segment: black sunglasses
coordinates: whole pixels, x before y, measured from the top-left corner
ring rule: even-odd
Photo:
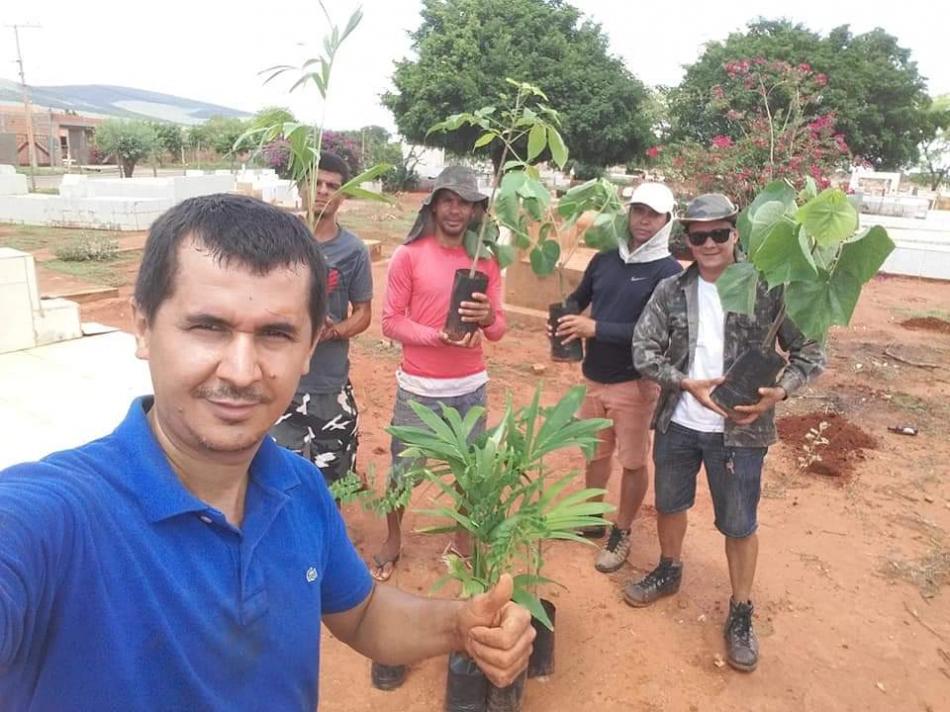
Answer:
[[[687,234],[689,242],[694,246],[698,247],[703,245],[710,236],[716,244],[724,244],[730,237],[732,233],[732,228],[722,228],[706,232],[696,232]]]

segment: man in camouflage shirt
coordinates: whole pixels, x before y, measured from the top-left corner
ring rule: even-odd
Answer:
[[[780,290],[768,291],[760,281],[753,316],[723,312],[715,282],[735,259],[738,236],[735,226],[737,209],[724,195],[707,193],[690,202],[683,221],[694,262],[685,272],[661,281],[639,320],[633,336],[633,357],[636,370],[663,388],[653,419],[656,509],[661,553],[659,565],[642,580],[628,583],[623,591],[626,603],[639,608],[678,591],[682,575],[681,549],[687,526],[687,511],[694,503],[697,475],[701,465],[705,466],[715,513],[715,526],[724,536],[732,593],[730,612],[724,628],[728,663],[738,670],[754,671],[758,660],[758,644],[752,625],[751,591],[758,553],[757,516],[762,467],[768,447],[776,441],[773,406],[819,373],[825,359],[817,342],[807,340],[787,317],[778,330],[778,343],[788,355],[788,363],[776,385],[759,389],[760,401],[726,412],[711,399],[711,393],[743,351],[762,343],[783,304]]]

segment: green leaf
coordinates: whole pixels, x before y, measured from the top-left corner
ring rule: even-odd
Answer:
[[[786,207],[781,201],[769,201],[762,204],[750,217],[750,228],[749,241],[745,247],[750,259],[754,259],[755,254],[764,242],[773,228],[777,225],[785,222]]]
[[[547,141],[550,149],[553,162],[560,168],[563,168],[568,159],[568,150],[559,132],[553,126],[547,126]]]
[[[853,205],[844,192],[836,188],[829,188],[824,191],[801,207],[796,214],[796,219],[805,226],[820,246],[829,246],[847,239],[852,236],[858,226],[858,215]]]
[[[504,269],[516,261],[517,257],[517,251],[515,247],[510,245],[500,244],[496,242],[491,245],[491,249],[495,256],[500,268]]]
[[[835,267],[835,273],[842,272],[849,273],[858,283],[862,285],[875,276],[887,257],[896,246],[882,226],[874,226],[865,234],[859,238],[844,243],[841,254]]]
[[[848,325],[862,287],[854,277],[846,272],[836,272],[831,275],[824,271],[819,271],[819,280],[810,282],[793,282],[786,287],[785,300],[788,315],[806,337],[820,342],[824,341],[831,324]]]
[[[716,282],[723,310],[741,314],[752,314],[755,308],[758,273],[755,266],[748,262],[740,262],[729,265]]]
[[[554,631],[554,626],[538,597],[523,589],[516,589],[513,593],[512,600],[527,609],[532,615],[535,618],[550,630]]]
[[[560,246],[555,240],[547,240],[539,243],[531,252],[529,256],[532,269],[534,273],[540,276],[551,274],[557,265],[557,261],[560,256]]]
[[[785,212],[790,215],[794,214],[796,208],[795,201],[796,194],[792,186],[783,180],[768,183],[756,196],[750,205],[738,215],[737,226],[740,237],[740,243],[744,251],[749,255],[753,251],[750,246],[752,240],[753,218],[764,204],[779,201],[785,208]],[[760,222],[764,222],[760,217]]]
[[[476,141],[473,146],[473,150],[489,145],[497,136],[495,132],[489,131],[482,134]]]
[[[798,199],[802,202],[806,202],[814,198],[818,195],[818,191],[817,184],[814,178],[810,176],[806,176],[805,181],[805,187],[798,193]]]
[[[527,160],[532,162],[544,149],[547,142],[547,134],[544,124],[537,123],[532,126],[528,136],[528,143]]]
[[[807,239],[793,223],[784,220],[772,228],[752,259],[754,266],[762,272],[770,289],[779,284],[784,284],[794,281],[812,280],[817,278],[817,269],[811,255]]]

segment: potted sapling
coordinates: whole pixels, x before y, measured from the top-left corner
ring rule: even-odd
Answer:
[[[814,179],[805,179],[805,188],[798,193],[787,181],[776,181],[765,187],[739,216],[737,223],[741,247],[748,259],[729,265],[716,283],[724,311],[748,315],[754,312],[757,295],[772,289],[783,289],[783,303],[763,341],[740,355],[724,376],[725,381],[712,392],[712,400],[725,409],[758,402],[758,388],[773,385],[787,362],[775,349],[776,338],[786,317],[809,339],[824,343],[831,325],[848,325],[863,287],[876,273],[895,246],[883,226],[860,231],[858,212],[846,194],[835,187],[818,193]]]
[[[509,400],[499,423],[470,444],[471,433],[484,409],[472,408],[463,419],[455,409],[444,406],[441,416],[415,403],[410,403],[425,427],[392,427],[388,430],[407,447],[401,454],[413,463],[412,477],[424,478],[438,489],[444,504],[423,512],[445,522],[421,530],[428,533],[465,532],[471,537],[471,556],[466,559],[451,553],[445,556],[447,573],[433,588],[455,580],[465,598],[489,590],[505,571],[514,574],[513,600],[526,607],[545,630],[553,630],[553,603],[542,603],[537,593],[538,586],[555,583],[543,575],[543,542],[561,539],[589,543],[575,533],[581,526],[602,525],[611,505],[593,500],[604,490],[587,488],[568,493],[567,488],[576,479],[577,471],[554,475],[545,463],[545,456],[560,449],[579,447],[590,457],[597,443],[597,433],[611,422],[603,419],[575,419],[586,389],[577,385],[551,408],[541,408],[539,387],[529,405],[517,411]],[[462,652],[450,656],[446,700],[446,712],[520,711],[524,677],[508,688],[496,688],[483,680],[469,659]],[[550,673],[553,658],[533,665]],[[553,657],[553,639],[541,648]]]
[[[560,168],[567,162],[568,153],[558,129],[560,122],[557,112],[544,104],[548,99],[540,89],[528,83],[505,80],[516,91],[506,107],[487,106],[470,113],[455,114],[432,126],[427,133],[475,129],[477,135],[472,150],[486,149],[492,153],[494,169],[486,210],[480,221],[464,235],[464,244],[472,260],[471,269],[459,271],[456,275],[446,329],[451,338],[459,338],[476,328],[475,323],[462,323],[457,311],[461,301],[470,300],[472,292],[483,291],[487,285],[487,276],[477,270],[478,259],[486,257],[495,258],[501,268],[509,266],[517,257],[517,248],[526,249],[533,247],[528,232],[528,219],[518,217],[519,203],[536,220],[540,220],[550,201],[549,192],[541,182],[537,162],[544,153]],[[509,228],[514,236],[515,246],[501,238],[499,225]],[[532,263],[544,257],[538,247],[531,252]]]

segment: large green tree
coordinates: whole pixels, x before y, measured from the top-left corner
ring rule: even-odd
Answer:
[[[925,90],[925,82],[908,50],[899,46],[896,39],[880,28],[854,36],[846,25],[839,27],[824,36],[786,20],[775,21],[760,19],[749,24],[747,30],[730,34],[724,41],[709,43],[700,59],[688,67],[683,82],[669,93],[670,137],[673,141],[687,139],[707,142],[717,135],[731,135],[736,129],[713,107],[716,89],[726,81],[730,64],[761,58],[805,65],[822,75],[827,82],[822,95],[822,112],[835,114],[837,125],[854,153],[882,168],[898,168],[916,162],[920,142],[926,138],[928,130],[926,115],[929,99]],[[748,107],[736,106],[740,112]]]
[[[151,155],[160,148],[160,140],[151,124],[145,121],[133,120],[110,119],[105,121],[96,128],[95,138],[97,147],[103,154],[114,157],[124,177],[131,178],[137,163]]]
[[[927,114],[932,131],[930,136],[924,140],[920,147],[920,163],[918,167],[927,177],[931,190],[937,190],[950,174],[950,93],[935,98]]]
[[[648,100],[648,92],[617,57],[608,54],[607,39],[599,25],[583,18],[578,10],[560,0],[423,0],[421,26],[411,35],[417,58],[397,61],[393,79],[395,91],[384,94],[383,103],[393,112],[399,132],[412,142],[441,146],[457,153],[468,153],[479,133],[476,129],[426,136],[429,127],[451,114],[474,110],[497,101],[500,94],[510,90],[506,77],[540,86],[562,117],[562,134],[574,158],[594,166],[622,163],[643,151],[653,140],[649,118],[641,109]]]

